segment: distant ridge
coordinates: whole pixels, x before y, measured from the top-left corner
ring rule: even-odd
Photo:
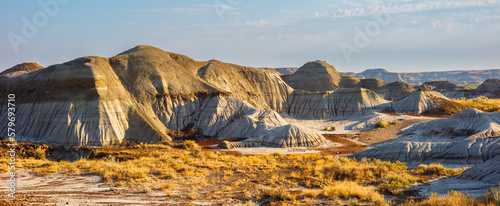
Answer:
[[[430,81],[435,81],[444,80],[449,81],[455,84],[466,85],[466,84],[477,85],[483,82],[488,79],[495,78],[500,78],[500,69],[482,70],[471,70],[449,71],[423,72],[410,72],[400,73],[390,72],[384,69],[369,69],[360,73],[346,72],[340,74],[352,76],[364,79],[365,78],[378,78],[390,83],[390,82],[401,81],[414,85],[420,85],[425,82]]]

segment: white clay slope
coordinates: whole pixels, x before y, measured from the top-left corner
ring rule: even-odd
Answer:
[[[394,161],[398,160],[407,163],[411,166],[416,166],[422,163],[427,163],[439,162],[451,167],[472,166],[481,163],[500,154],[500,113],[489,113],[483,112],[473,109],[466,109],[447,119],[438,119],[417,124],[402,131],[401,137],[367,150],[354,154],[353,157],[360,158],[366,157],[371,158],[376,158],[389,161]]]

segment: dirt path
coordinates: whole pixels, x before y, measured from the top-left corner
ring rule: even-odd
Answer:
[[[432,120],[432,118],[428,118],[430,119],[410,119],[401,121],[399,124],[391,125],[390,125],[386,128],[374,129],[367,131],[361,132],[356,135],[352,135],[351,138],[356,138],[356,140],[367,144],[371,144],[378,143],[392,139],[397,138],[398,136],[398,132],[403,129],[407,127],[416,123]]]

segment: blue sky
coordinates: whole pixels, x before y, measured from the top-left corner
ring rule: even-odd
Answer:
[[[309,1],[287,0],[266,1],[262,0],[227,0],[141,1],[119,0],[96,1],[56,0],[1,0],[0,5],[0,71],[23,62],[36,62],[44,66],[61,63],[83,56],[96,56],[111,57],[134,46],[144,44],[158,47],[166,51],[184,54],[200,61],[214,59],[247,66],[262,67],[298,67],[309,61],[324,60],[341,71],[359,72],[371,68],[385,68],[390,71],[401,72],[500,68],[500,0],[467,0],[463,1],[429,0],[414,1],[410,0],[390,1],[375,0],[341,1],[314,0]],[[40,4],[55,3],[59,8],[53,12],[47,12]],[[25,19],[38,30],[23,33],[23,29],[26,25]],[[55,7],[51,6],[48,11],[54,11]]]

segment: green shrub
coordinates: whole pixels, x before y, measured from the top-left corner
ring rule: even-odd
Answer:
[[[388,122],[384,120],[379,120],[377,121],[375,126],[378,128],[386,128],[388,126]]]

